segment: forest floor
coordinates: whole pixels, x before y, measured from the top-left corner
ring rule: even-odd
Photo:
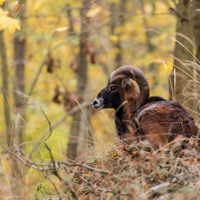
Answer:
[[[174,141],[165,147],[157,150],[152,148],[148,141],[142,141],[136,145],[114,144],[104,155],[98,156],[94,153],[86,158],[81,155],[75,160],[83,166],[74,167],[67,170],[68,175],[70,172],[71,182],[75,193],[79,198],[84,200],[109,199],[117,199],[121,200],[134,199],[150,199],[165,200],[172,199],[189,200],[200,199],[200,139],[198,137],[185,140]],[[70,199],[75,199],[69,190],[63,194],[63,200]]]

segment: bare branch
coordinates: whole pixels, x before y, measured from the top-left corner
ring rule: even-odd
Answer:
[[[51,126],[52,130],[54,129],[64,122],[68,116],[69,116],[76,112],[82,108],[84,108],[89,106],[92,104],[89,102],[82,102],[84,103],[80,104],[80,106],[78,105],[73,108],[59,119]],[[34,152],[40,144],[45,138],[49,133],[50,131],[50,129],[47,129],[40,139],[37,142],[34,146],[29,156],[29,158],[31,158]]]
[[[41,63],[39,68],[31,85],[29,90],[27,94],[30,96],[31,95],[36,84],[39,76],[45,64],[45,62],[46,56]]]
[[[110,172],[106,170],[103,170],[91,167],[87,165],[74,163],[69,163],[62,161],[58,162],[61,164],[63,164],[69,166],[77,166],[86,168],[90,170],[99,172],[107,174],[111,173]]]
[[[59,199],[61,200],[62,199],[60,195],[60,193],[54,182],[45,174],[44,173],[44,177],[49,180],[54,187],[56,191],[59,196]]]
[[[44,143],[46,147],[49,152],[51,159],[52,164],[53,162],[53,169],[52,173],[61,181],[66,183],[63,179],[58,172],[59,165],[57,164],[60,162],[55,161],[50,147],[47,145],[46,140],[49,139],[52,134],[52,130],[51,123],[46,114],[42,108],[41,106],[40,108],[47,121],[49,125],[49,128],[50,132],[48,136],[43,140],[43,144]],[[71,192],[74,199],[79,199],[74,189],[68,185],[67,186],[68,188]]]

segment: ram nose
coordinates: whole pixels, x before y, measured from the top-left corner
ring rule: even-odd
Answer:
[[[93,107],[96,109],[102,109],[104,106],[104,99],[102,98],[95,98],[93,102]]]

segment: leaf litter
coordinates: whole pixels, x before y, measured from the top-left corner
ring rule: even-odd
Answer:
[[[77,192],[78,196],[82,199],[88,200],[103,199],[156,199],[160,200],[171,199],[200,199],[200,140],[197,136],[196,138],[184,139],[173,141],[171,144],[159,149],[154,149],[148,141],[146,140],[136,144],[127,145],[122,143],[118,144],[113,144],[109,151],[108,151],[102,156],[97,158],[94,150],[92,155],[83,160],[81,154],[77,157],[76,162],[80,161],[84,164],[100,170],[101,171],[93,171],[87,168],[81,167],[70,168],[72,175],[72,183]],[[106,169],[108,173],[104,173]]]

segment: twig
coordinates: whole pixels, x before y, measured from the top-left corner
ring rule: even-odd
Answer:
[[[62,123],[66,120],[66,118],[79,110],[82,108],[84,108],[89,106],[92,104],[89,102],[83,102],[83,103],[77,106],[76,106],[70,110],[70,111],[65,114],[59,119],[51,126],[52,130],[59,126]],[[37,142],[34,146],[33,149],[32,149],[30,154],[29,157],[30,159],[32,156],[32,155],[37,148],[40,144],[45,138],[49,133],[50,131],[50,129],[47,129],[40,139]],[[80,107],[81,105],[81,108]]]
[[[62,181],[62,179],[58,173],[56,164],[58,163],[56,162],[55,161],[53,157],[53,153],[52,155],[51,147],[50,149],[46,142],[47,138],[48,140],[52,134],[52,130],[51,123],[47,116],[41,106],[40,108],[47,121],[49,125],[49,128],[50,132],[48,136],[43,140],[43,144],[44,143],[46,147],[49,152],[51,159],[52,164],[53,162],[53,169],[54,167],[53,171],[53,175],[54,173],[56,177],[57,176],[60,181]]]
[[[171,183],[168,182],[161,184],[150,188],[146,193],[145,191],[145,194],[140,195],[140,199],[149,199],[151,194],[153,194],[153,193],[161,191],[168,187],[170,184]]]
[[[188,22],[192,21],[190,20],[189,19],[182,16],[178,11],[171,7],[170,6],[170,10],[171,10],[175,13],[177,17],[181,18],[181,20]]]
[[[47,116],[42,108],[43,107],[40,107],[41,111],[45,117],[49,125],[49,135],[43,140],[44,144],[48,138],[49,139],[52,134],[52,128],[51,123]]]
[[[170,10],[175,13],[175,15],[185,21],[190,22],[190,20],[189,19],[182,16],[177,10],[178,5],[175,0],[173,0],[173,2],[175,6],[175,8],[172,7],[168,1],[164,1],[169,7]]]
[[[4,149],[5,151],[19,159],[24,165],[31,167],[37,170],[42,171],[53,170],[54,168],[50,165],[52,161],[52,160],[48,163],[42,163],[34,162],[25,157],[23,158],[18,155],[15,153],[14,153],[8,149],[1,143],[0,144]],[[86,168],[90,170],[99,172],[107,174],[110,174],[110,172],[106,170],[102,170],[97,168],[94,168],[90,166],[82,164],[72,163],[66,163],[68,162],[54,160],[54,162],[56,170],[61,168],[62,165],[74,167],[77,167],[75,166]],[[40,166],[42,167],[37,167]]]
[[[44,143],[46,147],[49,152],[51,158],[51,162],[53,162],[53,169],[52,173],[61,181],[64,182],[63,178],[60,176],[57,170],[58,169],[57,164],[59,163],[55,161],[52,153],[51,148],[50,149],[46,142],[47,138],[48,140],[52,134],[52,130],[51,123],[47,116],[41,106],[40,108],[47,121],[49,125],[49,128],[50,132],[48,136],[43,140],[43,144]],[[74,199],[79,199],[74,189],[68,185],[68,188],[71,192]],[[66,185],[66,182],[65,183]]]
[[[4,143],[0,143],[0,144],[4,149],[5,151],[14,156],[18,159],[26,166],[28,166],[39,171],[53,170],[51,169],[54,169],[50,166],[48,165],[44,165],[46,166],[42,168],[36,166],[35,163],[29,163],[27,162],[21,157],[15,153],[14,153],[8,149],[2,144]]]
[[[42,62],[37,72],[33,81],[27,94],[28,95],[30,96],[31,95],[36,84],[39,76],[42,70],[44,65],[45,65],[46,55]]]
[[[77,173],[75,174],[84,182],[91,186],[91,187],[96,189],[102,192],[104,193],[102,194],[109,193],[116,194],[120,196],[127,196],[132,197],[132,195],[128,193],[121,193],[118,191],[108,189],[104,188],[100,188],[96,186],[98,185],[95,185],[86,180]]]
[[[45,174],[44,173],[44,177],[49,180],[54,187],[56,191],[59,196],[59,199],[61,200],[62,198],[58,189],[52,180]]]
[[[83,167],[89,169],[93,171],[101,172],[102,173],[109,174],[111,173],[107,170],[103,170],[91,167],[87,165],[74,163],[69,163],[62,161],[58,162],[61,164],[63,164],[69,166],[76,166]]]

